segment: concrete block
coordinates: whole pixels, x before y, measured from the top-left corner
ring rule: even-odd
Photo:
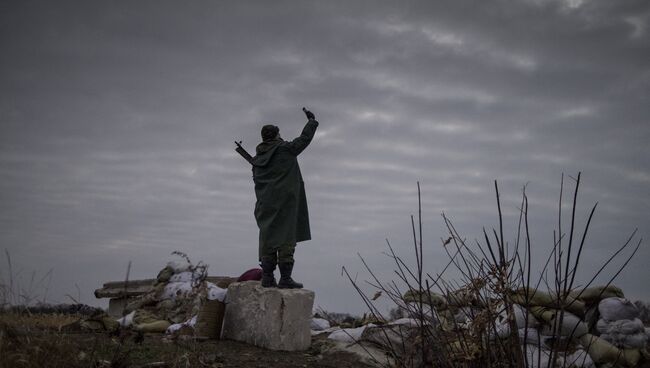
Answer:
[[[112,317],[121,318],[124,311],[125,306],[135,298],[111,298],[109,301],[109,305],[107,313]]]
[[[304,289],[291,289],[263,288],[259,281],[233,282],[228,288],[227,302],[223,327],[222,338],[245,342],[254,345],[272,350],[295,351],[308,349],[311,343],[310,325],[315,292]]]

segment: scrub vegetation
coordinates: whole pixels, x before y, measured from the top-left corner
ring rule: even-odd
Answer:
[[[397,253],[387,240],[388,255],[394,262],[394,279],[386,282],[379,279],[360,254],[361,261],[371,276],[365,282],[373,288],[375,293],[389,298],[395,306],[386,316],[377,306],[374,298],[363,291],[362,285],[343,268],[345,273],[376,321],[385,321],[386,325],[372,335],[365,332],[359,342],[362,346],[366,337],[374,343],[365,345],[376,366],[422,367],[588,367],[599,338],[594,336],[588,344],[578,336],[592,336],[578,330],[585,320],[591,333],[595,328],[594,311],[598,312],[598,301],[611,296],[622,296],[622,291],[612,284],[637,252],[642,243],[634,231],[603,263],[590,280],[578,280],[576,275],[588,247],[586,239],[597,204],[591,208],[582,227],[576,217],[580,179],[580,173],[573,180],[574,186],[568,216],[569,226],[565,230],[564,175],[560,187],[557,227],[554,231],[554,241],[539,270],[539,260],[533,260],[531,254],[532,245],[528,217],[528,198],[523,188],[517,231],[510,242],[505,236],[499,189],[495,180],[498,229],[483,230],[483,239],[468,243],[446,215],[442,216],[449,234],[441,239],[448,258],[446,266],[437,274],[426,268],[423,257],[422,210],[418,183],[419,215],[411,217],[415,266],[409,266],[407,261]],[[625,355],[629,349],[620,349],[614,358],[598,356],[597,367],[640,366],[648,359],[645,347],[632,358]],[[543,349],[531,344],[531,339],[540,338],[531,321],[550,315],[553,320],[547,320],[545,335],[550,336]],[[595,281],[613,262],[620,265],[608,278],[606,285],[593,285]],[[396,328],[387,322],[404,317],[416,321],[415,328]],[[637,301],[640,317],[647,323],[647,305]],[[537,298],[544,295],[552,305],[540,307]],[[564,330],[572,318],[579,320],[568,331]],[[385,356],[374,349],[378,344]],[[454,280],[450,274],[459,275]]]

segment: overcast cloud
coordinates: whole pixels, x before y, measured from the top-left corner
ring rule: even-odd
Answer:
[[[362,302],[341,274],[342,265],[366,279],[357,252],[387,280],[392,269],[384,254],[386,237],[406,257],[411,252],[410,215],[417,212],[417,181],[421,182],[427,269],[437,273],[446,262],[440,238],[446,236],[440,214],[445,212],[470,241],[497,224],[493,180],[499,180],[509,240],[513,241],[522,186],[527,185],[534,248],[545,255],[552,246],[561,176],[565,172],[565,199],[569,201],[575,175],[583,171],[577,218],[582,227],[592,204],[599,202],[587,245],[581,282],[638,227],[640,237],[647,237],[650,226],[650,3],[644,0],[378,2],[374,1],[77,1],[20,1],[3,1],[0,14],[0,240],[27,284],[32,269],[42,275],[53,267],[54,277],[49,299],[66,302],[65,294],[76,295],[78,284],[83,302],[97,304],[91,292],[105,281],[123,279],[128,261],[133,261],[132,278],[153,277],[177,249],[209,264],[212,275],[237,275],[257,264],[257,229],[252,212],[255,202],[250,167],[233,151],[235,138],[253,152],[263,123],[277,123],[285,140],[299,135],[305,121],[300,107],[309,106],[321,124],[313,143],[300,157],[310,210],[313,240],[298,245],[295,278],[317,293],[316,304],[331,310],[361,312]],[[616,282],[633,298],[650,299],[647,243]]]

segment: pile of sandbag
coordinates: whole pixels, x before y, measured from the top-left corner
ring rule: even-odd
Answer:
[[[611,285],[606,287],[595,287],[574,291],[564,298],[559,298],[551,293],[522,289],[516,291],[512,300],[521,304],[515,304],[515,314],[522,344],[526,341],[525,349],[537,354],[540,366],[544,366],[545,357],[550,359],[551,346],[572,346],[571,350],[557,352],[557,366],[591,367],[611,365],[612,366],[635,367],[648,354],[646,350],[648,339],[644,325],[638,318],[639,312],[634,304],[625,298],[621,289]],[[528,326],[523,332],[518,311],[526,311],[534,317],[533,326]],[[557,344],[558,340],[566,344]]]
[[[81,329],[96,331],[100,330],[113,331],[119,327],[128,328],[147,333],[177,333],[181,331],[185,334],[192,335],[194,329],[199,328],[206,330],[206,326],[211,327],[213,321],[207,319],[215,317],[215,302],[223,303],[227,295],[227,290],[207,281],[207,265],[200,263],[194,266],[185,255],[181,255],[182,259],[168,262],[164,268],[157,275],[155,284],[148,293],[135,297],[124,307],[124,316],[116,320],[105,314],[83,318],[78,325]],[[203,331],[202,336],[207,334]]]
[[[612,296],[599,301],[597,309],[599,317],[593,334],[587,334],[581,337],[580,343],[587,350],[594,361],[605,365],[634,367],[648,355],[647,350],[648,337],[645,327],[639,318],[639,311],[635,305],[625,298],[618,296]]]
[[[393,321],[368,321],[343,328],[338,326],[330,327],[326,320],[315,318],[312,322],[312,335],[327,334],[328,339],[353,352],[360,347],[364,350],[379,349],[386,356],[398,359],[413,357],[413,349],[421,339],[420,329],[424,326],[439,336],[446,336],[435,341],[445,341],[446,347],[435,346],[452,355],[457,354],[460,360],[466,360],[475,353],[479,355],[485,344],[491,344],[500,339],[512,339],[511,326],[517,328],[518,339],[528,367],[539,368],[597,368],[635,367],[650,358],[647,348],[649,339],[648,330],[639,318],[639,309],[624,297],[623,291],[614,285],[604,287],[593,287],[576,290],[560,297],[556,293],[524,288],[511,291],[508,296],[512,303],[508,307],[499,299],[476,298],[472,293],[465,289],[443,294],[427,291],[409,290],[402,297],[404,312],[411,317]],[[466,336],[478,336],[473,340],[467,340]]]

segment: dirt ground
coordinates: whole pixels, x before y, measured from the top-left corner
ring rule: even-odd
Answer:
[[[272,351],[233,341],[219,340],[168,339],[158,334],[145,335],[126,330],[114,334],[102,333],[62,332],[57,328],[75,318],[70,316],[32,317],[0,315],[0,368],[19,367],[174,367],[207,367],[216,368],[237,367],[258,368],[303,367],[368,367],[350,353],[329,351],[329,341],[322,339],[314,339],[310,350],[299,352],[284,352]]]

